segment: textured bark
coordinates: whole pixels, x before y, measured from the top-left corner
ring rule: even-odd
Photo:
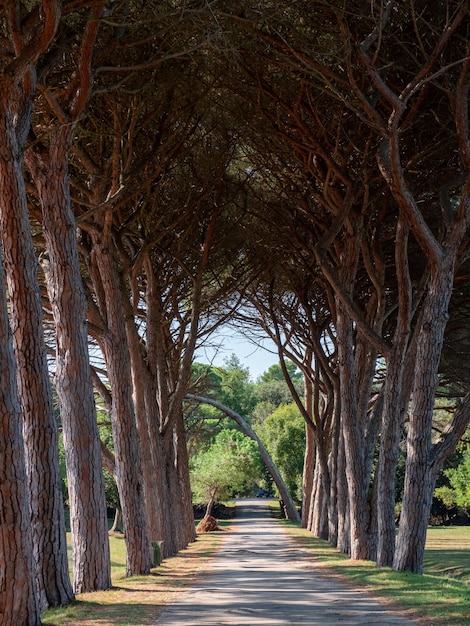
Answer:
[[[93,243],[92,254],[92,275],[102,317],[106,320],[106,327],[99,337],[105,359],[112,395],[111,419],[115,454],[115,475],[120,499],[126,546],[126,576],[149,574],[152,564],[151,547],[145,508],[141,458],[132,395],[132,380],[130,355],[128,350],[124,314],[123,295],[111,238],[95,232],[92,236]]]
[[[391,567],[393,563],[396,539],[395,518],[395,476],[404,417],[404,407],[402,403],[402,380],[404,369],[405,349],[403,345],[398,352],[393,351],[393,361],[389,360],[384,388],[384,401],[381,432],[379,458],[377,466],[375,484],[377,508],[377,557],[376,562],[379,567]]]
[[[185,522],[181,525],[183,543],[185,547],[196,539],[196,534],[194,528],[194,515],[192,503],[192,494],[190,481],[189,462],[186,435],[183,413],[182,413],[175,426],[176,435],[177,437],[176,446],[177,469],[182,497],[182,511]]]
[[[317,456],[315,467],[314,487],[313,491],[312,506],[309,528],[315,536],[327,540],[328,538],[328,501],[329,493],[325,492],[323,484],[322,471],[321,465]]]
[[[407,443],[407,453],[404,492],[394,565],[394,569],[422,573],[426,535],[436,476],[433,460],[432,424],[435,393],[438,381],[437,375],[445,327],[448,319],[448,308],[453,282],[454,265],[452,255],[448,254],[439,265],[432,269],[427,295],[424,304],[423,320],[418,339],[416,365]]]
[[[342,415],[341,422],[343,431],[350,518],[350,554],[351,558],[360,560],[369,558],[368,542],[369,508],[367,500],[368,478],[365,467],[364,433],[360,429],[354,371],[353,343],[352,338],[352,323],[345,312],[341,311],[341,303],[338,303],[337,328],[341,391],[341,409]]]
[[[337,546],[340,551],[346,554],[350,554],[351,546],[350,517],[350,510],[348,494],[348,485],[346,471],[346,459],[344,437],[341,430],[338,448],[336,481],[337,487],[338,532],[338,537]]]
[[[304,457],[304,461],[302,487],[302,508],[301,523],[303,528],[309,528],[310,511],[312,503],[312,495],[314,479],[315,455],[315,434],[312,427],[305,423],[306,443]]]
[[[56,329],[57,348],[56,361],[56,385],[61,409],[70,503],[73,562],[73,588],[76,593],[106,589],[111,586],[106,504],[101,466],[100,443],[96,420],[96,412],[89,363],[86,320],[86,302],[81,279],[75,231],[75,219],[71,208],[67,158],[71,135],[70,128],[65,125],[52,133],[49,152],[41,155],[27,154],[27,162],[38,190],[43,216],[43,228],[48,257],[46,272],[47,286]]]
[[[0,379],[0,564],[0,618],[2,626],[36,626],[40,624],[39,606],[35,580],[28,496],[26,489],[27,482],[21,428],[21,411],[16,388],[16,370],[12,347],[11,334],[8,323],[3,266],[0,266],[0,361],[2,365],[2,375]]]
[[[158,460],[161,453],[159,446],[158,417],[155,400],[156,394],[152,378],[143,357],[140,339],[130,310],[126,316],[127,339],[131,360],[133,396],[137,428],[141,450],[142,473],[147,517],[149,528],[149,536],[151,541],[164,540],[164,513],[162,505],[163,489],[162,475]],[[162,548],[163,556],[169,556],[166,552],[167,548],[164,542]]]
[[[315,454],[315,434],[313,426],[305,421],[306,446],[305,444],[302,489],[302,500],[301,523],[303,528],[309,527],[310,508],[312,503],[312,493],[314,476]],[[305,376],[304,381],[305,409],[309,415],[313,415],[313,390],[311,380]]]
[[[339,446],[340,440],[340,407],[339,394],[337,388],[337,384],[335,381],[335,388],[333,392],[337,399],[333,409],[331,428],[331,449],[328,461],[330,476],[329,513],[329,526],[328,541],[333,547],[338,547],[338,537],[339,515],[340,503],[338,487]]]
[[[38,283],[36,277],[37,263],[29,224],[26,195],[22,171],[22,152],[15,133],[10,106],[3,99],[0,105],[0,143],[2,147],[0,154],[0,224],[10,306],[10,316],[13,333],[15,354],[18,366],[19,395],[23,413],[23,433],[26,457],[26,467],[30,489],[31,526],[33,537],[34,552],[39,589],[41,611],[51,606],[65,605],[74,598],[69,577],[64,515],[58,455],[58,430],[54,413],[42,327],[42,310]]]
[[[199,318],[202,278],[199,272],[194,276],[192,299],[193,305],[188,329],[185,321],[185,333],[180,329],[180,337],[187,336],[183,341],[177,339],[172,333],[163,305],[164,299],[160,293],[161,285],[149,260],[146,264],[147,286],[146,298],[147,310],[147,333],[146,340],[148,369],[152,380],[151,390],[153,395],[148,396],[149,419],[156,414],[157,418],[150,428],[157,428],[157,435],[153,440],[157,484],[161,489],[161,507],[163,515],[164,550],[167,555],[175,554],[178,550],[186,547],[188,538],[193,539],[194,527],[192,505],[189,510],[189,471],[184,466],[187,453],[181,449],[183,439],[178,434],[179,422],[182,418],[182,404],[189,381]],[[201,272],[207,259],[205,250],[201,264]]]

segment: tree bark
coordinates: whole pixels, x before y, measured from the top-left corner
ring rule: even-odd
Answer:
[[[75,231],[75,219],[71,208],[67,158],[71,137],[70,127],[66,125],[52,131],[49,152],[41,155],[28,152],[26,159],[38,191],[42,209],[44,234],[48,256],[46,271],[46,281],[56,329],[56,385],[61,409],[70,503],[73,563],[73,589],[77,594],[111,587],[107,513],[101,463],[100,443],[96,420],[96,412],[89,363],[86,318],[86,301],[82,284]]]
[[[115,511],[115,515],[114,520],[109,532],[123,532],[122,517],[122,512],[120,508],[118,506]]]
[[[303,528],[308,528],[312,503],[312,494],[314,482],[315,454],[316,447],[315,444],[315,434],[312,427],[305,423],[306,444],[305,448],[302,487],[302,500],[301,523]]]
[[[418,340],[415,375],[407,441],[407,453],[404,490],[396,552],[393,565],[394,569],[422,573],[426,535],[436,477],[433,459],[432,426],[435,392],[438,384],[437,375],[445,327],[448,319],[448,305],[452,290],[454,271],[454,254],[442,254],[441,263],[432,268],[427,295],[424,302],[423,318]]]
[[[142,473],[150,541],[156,541],[163,540],[162,553],[164,557],[169,556],[167,544],[164,533],[164,517],[167,513],[163,506],[163,479],[161,465],[162,450],[160,449],[159,418],[155,400],[156,394],[154,382],[143,357],[140,337],[137,330],[131,310],[130,303],[126,303],[129,309],[126,315],[126,331],[131,361],[132,375],[132,384],[134,392],[134,406],[138,433],[141,449]]]
[[[37,626],[41,624],[34,566],[26,472],[21,429],[21,413],[16,384],[16,366],[13,354],[11,332],[8,324],[6,294],[3,266],[0,263],[0,361],[2,365],[2,376],[0,376],[0,563],[0,613],[2,626]]]
[[[35,559],[39,588],[41,611],[49,607],[68,604],[74,597],[69,577],[64,515],[58,455],[58,430],[54,413],[42,327],[42,309],[38,283],[36,277],[37,263],[29,223],[26,194],[22,169],[22,148],[16,135],[10,104],[2,99],[0,107],[0,143],[2,147],[0,154],[0,225],[10,305],[10,315],[13,332],[15,354],[18,365],[19,394],[23,413],[23,434],[26,457],[26,467],[30,489],[31,524]],[[26,118],[20,124],[28,128],[30,115],[26,114]]]
[[[304,456],[304,461],[302,485],[302,501],[301,522],[303,529],[309,526],[308,521],[310,517],[310,509],[312,502],[312,493],[314,477],[315,455],[315,432],[312,424],[305,420],[305,428],[306,442]],[[306,376],[304,376],[305,404],[306,411],[309,415],[313,415],[313,388],[312,381]]]
[[[402,216],[398,218],[395,248],[395,262],[398,286],[398,303],[397,320],[391,349],[387,357],[387,371],[381,397],[383,401],[379,458],[377,466],[374,488],[374,498],[376,503],[377,521],[377,565],[381,567],[392,567],[394,559],[396,539],[395,522],[395,476],[399,453],[399,444],[410,393],[411,385],[404,380],[407,360],[413,357],[415,343],[412,350],[409,345],[413,308],[412,291],[408,260],[408,229]]]
[[[350,555],[353,560],[362,560],[370,558],[368,547],[368,537],[369,505],[367,500],[368,478],[365,467],[365,459],[364,432],[360,430],[355,382],[352,331],[352,323],[345,312],[341,310],[341,302],[338,302],[338,311],[336,324],[338,340],[338,353],[340,373],[341,397],[341,421],[344,441],[350,522]]]
[[[111,419],[115,454],[115,475],[118,488],[121,506],[126,545],[126,576],[149,574],[152,565],[151,544],[145,507],[141,457],[132,394],[132,381],[130,356],[128,347],[122,299],[128,295],[122,293],[122,287],[113,250],[114,245],[111,237],[103,234],[110,231],[103,223],[99,230],[92,234],[93,245],[91,255],[92,276],[102,317],[106,322],[106,327],[100,337],[100,341],[105,359],[112,397]]]

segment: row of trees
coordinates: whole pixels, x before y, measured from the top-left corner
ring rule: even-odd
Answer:
[[[195,538],[182,408],[198,334],[203,301],[207,313],[227,287],[238,280],[237,263],[224,275],[232,255],[223,242],[232,225],[220,194],[231,149],[229,135],[207,114],[207,86],[200,83],[188,51],[200,49],[211,38],[211,26],[195,4],[186,11],[171,2],[12,2],[2,6],[0,213],[6,286],[0,285],[2,297],[2,499],[0,526],[3,562],[0,589],[1,624],[40,624],[40,610],[72,601],[74,594],[111,586],[105,493],[101,468],[102,461],[116,478],[123,515],[128,575],[148,573],[151,567],[151,541],[164,539],[165,554],[175,553]],[[54,372],[66,458],[73,556],[73,582],[69,581],[57,447],[57,424],[53,406],[44,333],[49,347],[55,348]],[[114,450],[102,449],[96,416],[95,393],[110,413]],[[98,356],[98,367],[91,367],[89,345]],[[210,332],[210,317],[201,332]],[[37,277],[39,255],[42,273]]]
[[[111,586],[102,462],[116,476],[126,538],[128,575],[147,573],[151,566],[150,541],[164,539],[165,554],[172,554],[194,538],[183,404],[189,389],[194,350],[237,309],[240,323],[275,339],[282,361],[287,355],[305,376],[305,402],[282,366],[307,426],[304,523],[355,558],[374,558],[379,564],[420,571],[430,502],[436,475],[468,424],[470,396],[464,396],[437,440],[432,440],[432,415],[439,375],[453,373],[451,382],[465,388],[464,367],[456,375],[451,358],[440,359],[446,341],[465,342],[469,186],[468,92],[470,81],[468,1],[351,3],[339,8],[326,0],[303,1],[281,6],[276,2],[217,3],[165,1],[40,0],[1,6],[0,147],[0,220],[3,267],[0,302],[2,342],[0,546],[8,566],[0,574],[0,604],[4,624],[38,625],[40,609],[70,601],[75,593]],[[73,582],[68,579],[55,420],[47,359],[49,347],[55,351],[54,371],[66,457],[73,552]],[[399,537],[395,555],[394,479],[400,434],[407,429],[407,468]],[[95,393],[110,413],[114,451],[101,446],[96,416]]]
[[[468,55],[468,4],[444,2],[432,7],[420,2],[371,4],[365,7],[356,3],[340,8],[324,0],[307,7],[301,2],[254,27],[251,21],[239,20],[245,35],[240,96],[258,104],[251,111],[250,139],[245,154],[250,168],[252,233],[260,264],[260,277],[249,293],[253,309],[242,320],[246,324],[255,319],[304,373],[308,386],[305,407],[298,403],[308,425],[316,467],[313,484],[306,484],[306,499],[311,501],[307,525],[356,559],[366,558],[399,570],[421,571],[426,531],[436,476],[468,425],[470,396],[466,393],[437,438],[433,438],[433,412],[447,327],[449,344],[463,333],[448,324],[451,296],[457,305],[465,301],[468,245],[468,90],[470,85]],[[405,428],[407,440],[406,476],[398,537],[395,542],[394,480],[401,435]],[[451,380],[461,390],[468,386],[464,369]]]
[[[270,462],[274,463],[288,491],[298,506],[310,508],[310,502],[302,502],[306,466],[310,464],[306,451],[306,424],[303,416],[293,399],[280,365],[273,365],[253,383],[249,369],[233,354],[221,368],[196,364],[194,371],[199,377],[204,373],[204,397],[188,395],[188,399],[191,403],[185,415],[192,477],[191,481],[195,502],[213,505],[212,493],[218,501],[240,493],[254,495],[260,490],[279,497],[280,492],[269,471],[256,469],[260,446],[265,448]],[[431,513],[430,523],[447,523],[455,517],[460,524],[470,508],[468,428],[462,442],[448,460],[438,478]],[[403,492],[405,456],[405,439],[402,435],[395,481],[396,517],[399,517]],[[434,431],[439,432],[442,427],[442,412],[448,412],[456,398],[438,398],[437,406],[445,404],[445,408],[436,408],[433,423]],[[298,394],[304,402],[304,386],[301,374],[291,361],[286,361],[286,368]],[[226,407],[234,405],[248,417],[240,422],[235,411]],[[240,429],[251,440],[251,444],[242,444]],[[241,463],[236,457],[237,453],[245,460]],[[248,454],[251,462],[245,462]]]

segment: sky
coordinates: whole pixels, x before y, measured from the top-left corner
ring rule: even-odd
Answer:
[[[225,358],[230,358],[233,353],[238,358],[242,366],[248,368],[252,379],[254,381],[274,364],[277,364],[279,361],[276,349],[273,343],[267,339],[261,345],[257,346],[242,335],[233,330],[229,329],[224,331],[220,331],[216,336],[211,338],[211,343],[220,347],[208,347],[199,349],[196,353],[196,362],[211,364],[215,366],[223,366]]]

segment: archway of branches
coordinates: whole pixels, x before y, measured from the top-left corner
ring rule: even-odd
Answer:
[[[7,495],[0,530],[15,538],[13,566],[25,585],[5,588],[16,614],[7,624],[34,623],[40,608],[69,602],[75,593],[109,587],[110,577],[102,462],[114,473],[123,511],[129,576],[150,571],[150,542],[163,539],[166,553],[174,553],[195,539],[182,406],[190,387],[194,353],[227,320],[254,338],[268,336],[275,342],[285,377],[306,426],[304,525],[356,559],[367,558],[399,570],[421,571],[427,521],[436,477],[470,421],[468,386],[468,237],[470,148],[468,110],[470,79],[468,2],[353,3],[341,8],[326,0],[288,4],[247,2],[243,8],[222,2],[60,2],[45,0],[2,7],[2,72],[0,99],[0,220],[5,278],[2,302],[4,456],[1,478]],[[57,449],[58,428],[47,359],[52,361],[67,463],[74,569],[72,586],[68,578]],[[399,534],[395,541],[395,473],[400,446],[408,450]],[[111,418],[113,449],[103,447],[97,424],[96,402]],[[303,372],[305,389],[301,397],[290,379],[286,358]],[[448,397],[447,409],[434,418],[440,395]]]

